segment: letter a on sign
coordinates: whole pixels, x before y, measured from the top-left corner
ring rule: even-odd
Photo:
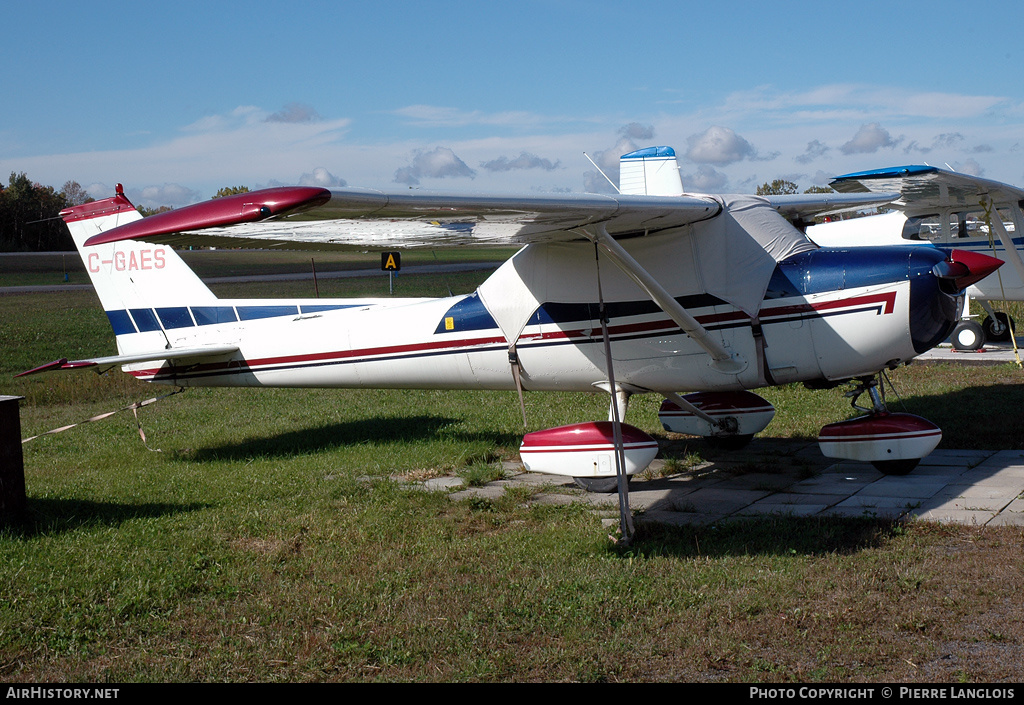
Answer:
[[[381,269],[385,271],[397,271],[401,269],[400,256],[400,252],[381,252]]]

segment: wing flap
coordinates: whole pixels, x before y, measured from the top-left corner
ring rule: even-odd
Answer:
[[[208,358],[223,357],[239,351],[237,346],[226,345],[222,346],[206,346],[191,348],[177,348],[126,355],[117,355],[69,361],[66,357],[17,374],[16,378],[50,371],[90,369],[102,371],[114,366],[152,361],[193,360],[200,361]]]

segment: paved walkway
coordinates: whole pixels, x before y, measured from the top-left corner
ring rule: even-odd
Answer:
[[[1017,337],[1017,351],[1015,351],[1012,343],[987,343],[980,351],[955,351],[950,344],[945,343],[917,357],[914,364],[943,363],[956,363],[975,366],[982,365],[1016,364],[1019,356],[1020,360],[1024,362],[1024,337]]]
[[[885,476],[868,464],[849,461],[836,462],[822,457],[816,443],[765,440],[755,440],[748,448],[667,477],[657,477],[665,463],[657,459],[645,475],[632,480],[628,497],[638,520],[675,524],[702,524],[761,515],[871,517],[891,519],[915,517],[923,520],[981,526],[1024,525],[1024,451],[973,451],[937,450],[906,476]],[[524,472],[518,464],[507,465],[509,478],[476,488],[459,489],[458,478],[441,478],[428,481],[427,488],[453,490],[453,500],[473,496],[498,496],[509,486],[530,485],[539,490],[531,501],[549,503],[584,502],[600,507],[617,508],[617,495],[588,494],[577,489],[570,479]]]

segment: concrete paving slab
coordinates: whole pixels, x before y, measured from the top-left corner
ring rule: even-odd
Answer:
[[[996,454],[998,451],[984,450],[975,450],[965,449],[961,450],[953,449],[937,449],[928,456],[921,460],[920,466],[945,464],[943,465],[958,465],[962,463],[968,463],[972,461],[981,462]]]
[[[769,515],[869,517],[895,519],[914,517],[920,520],[982,526],[1024,526],[1024,451],[963,450],[943,449],[935,452],[907,476],[886,476],[867,463],[829,460],[821,456],[815,443],[768,440],[745,449],[741,463],[713,459],[666,478],[656,475],[663,463],[647,474],[634,477],[630,485],[630,506],[639,521],[682,525],[697,525]],[[617,516],[618,494],[589,494],[577,488],[571,478],[524,472],[519,465],[507,464],[508,478],[482,487],[460,488],[458,478],[436,478],[424,484],[431,489],[449,492],[453,499],[501,496],[507,486],[530,486],[534,491],[530,503],[562,504],[582,501],[603,517]],[[812,448],[803,458],[798,454]]]
[[[746,514],[755,513],[761,510],[771,513],[776,513],[774,507],[778,506],[791,508],[800,515],[811,515],[822,511],[843,501],[848,496],[843,494],[820,494],[785,492],[780,492],[750,504],[742,513]]]
[[[948,482],[940,478],[924,475],[919,476],[903,476],[897,477],[885,476],[866,486],[858,492],[857,497],[897,497],[910,501],[930,498],[947,486]]]
[[[955,496],[946,498],[935,498],[921,505],[921,510],[938,512],[951,511],[968,511],[989,512],[994,515],[1009,505],[1009,501],[1005,498],[973,497]]]
[[[426,490],[446,490],[454,488],[460,488],[465,484],[462,478],[447,476],[449,477],[431,478],[423,483]]]
[[[819,514],[829,508],[829,504],[814,504],[775,502],[765,500],[753,504],[736,512],[734,516],[743,516],[748,517],[766,515],[777,515],[801,517],[809,517]]]
[[[1018,356],[1015,352],[1012,343],[988,343],[979,351],[955,351],[950,344],[943,344],[921,355],[914,359],[914,364],[943,364],[952,363],[975,366],[986,365],[1016,364]],[[1017,337],[1017,347],[1022,350],[1020,357],[1024,361],[1024,338]]]
[[[1021,487],[1024,483],[1024,467],[1015,465],[1003,466],[993,464],[978,467],[968,470],[957,478],[956,482],[967,484],[986,485],[998,485]]]
[[[932,498],[939,500],[947,498],[954,499],[989,500],[1002,501],[1004,507],[1020,495],[1020,486],[996,485],[980,483],[976,484],[958,484],[949,484]]]
[[[910,515],[923,521],[932,521],[937,523],[960,524],[971,526],[978,526],[989,525],[997,518],[997,514],[989,512],[965,510],[930,510],[921,512],[914,512]]]
[[[1018,464],[1024,464],[1024,450],[1003,450],[995,453],[991,456],[993,460],[1010,464],[1014,464],[1015,459]]]
[[[905,518],[908,514],[906,508],[892,507],[862,506],[834,506],[823,511],[819,516],[825,517],[846,518],[867,518],[878,519],[897,520]]]

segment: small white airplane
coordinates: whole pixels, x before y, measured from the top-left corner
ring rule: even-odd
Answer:
[[[959,318],[964,290],[1003,263],[981,254],[917,247],[819,248],[791,223],[820,214],[890,202],[897,194],[811,194],[775,197],[684,194],[673,150],[661,146],[622,156],[621,194],[487,196],[437,192],[281,187],[226,197],[143,218],[118,188],[115,196],[62,211],[114,331],[118,354],[88,360],[59,360],[23,373],[85,368],[102,372],[116,366],[144,381],[185,386],[495,389],[526,391],[604,391],[610,395],[609,420],[526,433],[520,454],[529,470],[572,476],[587,489],[610,492],[652,461],[659,447],[649,435],[621,423],[631,394],[656,393],[666,397],[660,416],[665,429],[742,443],[767,426],[775,409],[748,389],[795,382],[824,387],[850,382],[873,399],[864,416],[824,427],[819,442],[826,456],[870,461],[885,472],[905,473],[938,444],[942,431],[921,417],[886,411],[875,377],[945,340]],[[440,298],[238,300],[217,298],[170,247],[183,244],[292,249],[429,247],[520,244],[522,248],[471,294]]]
[[[1005,341],[1010,339],[1015,323],[1007,314],[993,310],[992,301],[1024,301],[1024,262],[1020,256],[1024,245],[1024,218],[1021,211],[1024,190],[1007,184],[930,166],[900,166],[854,173],[836,177],[830,184],[836,191],[847,193],[896,192],[900,196],[888,206],[898,209],[884,214],[829,222],[808,227],[806,233],[811,240],[824,247],[878,246],[887,244],[920,245],[987,253],[1012,265],[968,286],[962,319],[951,336],[952,347],[961,350],[979,350],[987,341]],[[976,299],[987,315],[981,325],[972,320],[968,308],[970,299]]]

